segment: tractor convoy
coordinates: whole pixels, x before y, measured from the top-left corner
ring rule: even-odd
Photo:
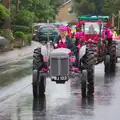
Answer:
[[[71,73],[74,74],[74,73],[78,75],[81,83],[81,94],[83,98],[90,96],[94,96],[94,66],[103,62],[104,64],[104,68],[105,74],[108,74],[112,72],[115,72],[116,66],[116,49],[117,49],[116,45],[116,41],[113,41],[112,36],[112,34],[110,30],[111,25],[108,16],[82,16],[78,17],[79,21],[77,25],[80,29],[80,31],[75,35],[80,37],[75,37],[77,42],[73,53],[73,49],[71,49],[72,44],[69,45],[70,42],[66,41],[66,45],[62,45],[62,47],[58,47],[62,44],[60,44],[61,38],[60,41],[58,39],[58,45],[55,43],[48,40],[47,43],[43,41],[42,40],[42,45],[40,48],[36,48],[34,51],[33,60],[33,95],[35,97],[39,97],[43,95],[44,95],[46,86],[46,78],[49,77],[52,81],[57,83],[58,84],[63,84],[70,79]],[[65,29],[63,26],[62,30],[64,31]]]

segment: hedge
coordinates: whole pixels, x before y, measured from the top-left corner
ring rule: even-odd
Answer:
[[[24,32],[18,31],[14,33],[15,37],[15,38],[19,38],[24,40],[25,38],[25,34],[23,33]]]
[[[12,29],[14,33],[17,31],[22,31],[24,33],[31,33],[31,31],[29,27],[25,26],[16,25],[12,25]]]

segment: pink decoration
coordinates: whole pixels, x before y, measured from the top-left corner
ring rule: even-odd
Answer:
[[[47,69],[46,68],[42,68],[42,72],[47,72]]]

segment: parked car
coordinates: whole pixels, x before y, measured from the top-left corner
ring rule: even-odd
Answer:
[[[32,29],[32,40],[36,40],[36,35],[38,28],[39,28],[44,25],[46,24],[44,23],[34,23]]]
[[[49,36],[49,40],[51,40],[53,41],[56,36],[58,36],[59,33],[56,27],[52,25],[46,26],[48,25],[42,25],[44,26],[40,26],[37,31],[36,34],[36,40],[40,42],[44,40],[45,41],[47,41],[48,40],[48,36]]]
[[[63,23],[52,23],[52,25],[56,27],[58,30],[59,28],[62,24]]]
[[[5,38],[1,36],[0,37],[0,52],[4,51],[7,47],[8,44],[8,40]]]

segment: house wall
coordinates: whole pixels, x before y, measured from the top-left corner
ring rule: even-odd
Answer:
[[[56,21],[62,22],[66,22],[77,21],[77,19],[76,15],[72,13],[71,15],[68,11],[68,10],[72,8],[72,2],[70,2],[60,8],[57,16],[56,17]]]

